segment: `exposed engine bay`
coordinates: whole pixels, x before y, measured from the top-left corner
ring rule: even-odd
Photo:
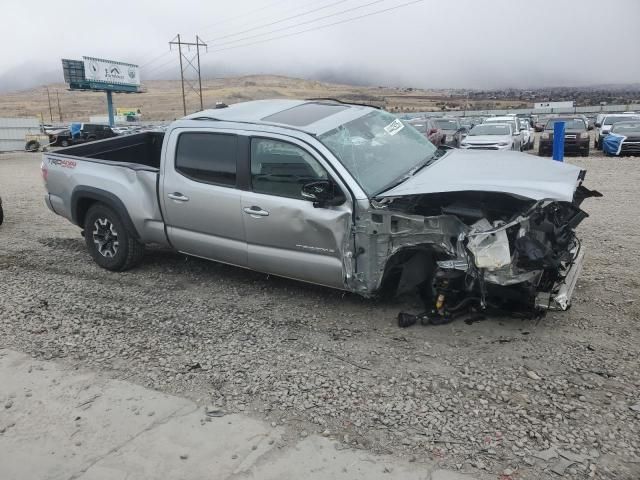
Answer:
[[[506,193],[477,191],[435,193],[382,198],[371,202],[370,219],[359,231],[361,245],[368,240],[370,249],[376,249],[378,264],[369,266],[369,272],[384,265],[378,290],[400,293],[414,292],[420,295],[426,307],[424,314],[415,315],[400,313],[399,326],[407,326],[419,321],[425,324],[446,323],[461,315],[490,309],[536,316],[550,310],[567,310],[583,263],[584,252],[574,230],[589,215],[579,208],[585,198],[602,195],[578,185],[572,202],[548,200],[533,200]]]

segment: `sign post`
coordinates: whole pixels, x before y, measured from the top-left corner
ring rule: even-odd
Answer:
[[[115,122],[114,121],[114,113],[112,97],[112,92],[109,90],[106,91],[108,113],[109,125],[110,127],[114,127]]]
[[[140,93],[145,92],[141,87],[139,67],[133,64],[91,57],[83,57],[83,61],[77,60],[62,59],[65,82],[69,85],[69,90],[92,91],[101,91],[106,93],[109,125],[114,126],[114,116],[113,93]]]
[[[554,122],[553,155],[553,160],[559,161],[563,162],[564,158],[565,128],[565,121]]]

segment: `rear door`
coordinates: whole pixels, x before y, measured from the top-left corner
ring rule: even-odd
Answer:
[[[341,205],[315,208],[313,203],[301,195],[302,186],[310,182],[321,180],[332,180],[342,192],[347,192],[345,186],[329,173],[330,169],[325,160],[303,142],[288,137],[275,135],[267,137],[254,137],[250,139],[250,168],[247,188],[242,194],[241,206],[247,241],[249,267],[255,270],[338,288],[344,288],[343,256],[345,244],[350,241],[352,206],[351,199],[346,199]]]
[[[168,140],[162,180],[161,199],[168,237],[175,249],[188,254],[240,266],[247,266],[247,251],[241,207],[241,192],[237,187],[237,161],[242,145],[246,145],[247,139],[229,131],[212,131],[204,129],[175,129]]]

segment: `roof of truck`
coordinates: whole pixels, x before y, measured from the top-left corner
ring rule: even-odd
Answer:
[[[374,107],[362,105],[344,103],[336,100],[303,100],[277,99],[251,101],[233,104],[228,107],[204,110],[187,116],[177,122],[195,120],[202,122],[210,121],[275,126],[301,131],[314,135],[322,134],[374,110]]]

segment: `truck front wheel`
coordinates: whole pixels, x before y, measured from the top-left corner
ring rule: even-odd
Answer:
[[[140,262],[144,253],[144,245],[136,240],[126,228],[118,214],[104,204],[98,203],[90,207],[85,218],[84,229],[84,237],[89,252],[96,263],[103,268],[113,271],[122,271],[132,268]]]

